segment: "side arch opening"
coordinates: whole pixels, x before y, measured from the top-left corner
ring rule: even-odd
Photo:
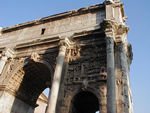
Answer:
[[[48,86],[47,83],[51,84],[51,73],[49,69],[45,64],[38,62],[34,62],[30,61],[28,64],[23,67],[24,73],[24,75],[21,83],[19,88],[17,92],[19,92],[22,94],[18,97],[22,97],[23,95],[23,93],[26,97],[27,98],[22,98],[23,100],[24,101],[28,103],[29,104],[37,106],[36,103],[37,100],[40,95]]]
[[[37,107],[35,108],[34,113],[46,113],[47,109],[47,107],[49,96],[50,88],[46,88],[39,96],[36,102]]]
[[[74,96],[71,102],[70,110],[69,113],[100,113],[99,110],[99,102],[97,97],[92,93],[88,91],[82,91],[80,92]]]
[[[37,101],[39,98],[41,94],[42,100],[43,98],[42,102],[44,102],[46,106],[47,104],[46,100],[48,100],[48,98],[46,99],[47,98],[43,95],[42,94],[43,91],[49,87],[50,89],[51,87],[51,78],[53,70],[54,69],[49,70],[51,69],[46,65],[44,63],[38,62],[30,61],[25,65],[24,65],[17,70],[12,76],[8,82],[8,86],[7,87],[12,90],[14,97],[13,96],[14,100],[11,103],[11,107],[10,112],[25,113],[34,113],[35,108],[37,108],[39,104],[37,104]],[[44,110],[45,112],[45,109]]]

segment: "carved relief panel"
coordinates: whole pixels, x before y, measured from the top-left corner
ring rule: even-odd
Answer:
[[[106,53],[104,44],[99,46],[92,46],[86,47],[88,46],[82,47],[81,47],[79,53],[75,52],[80,56],[77,57],[73,55],[75,54],[71,54],[69,60],[66,82],[66,84],[75,84],[82,83],[86,81],[91,82],[97,82],[103,79],[105,80],[106,78]],[[74,53],[74,50],[71,50],[71,53]]]

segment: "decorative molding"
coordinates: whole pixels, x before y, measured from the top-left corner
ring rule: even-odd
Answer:
[[[36,52],[32,52],[30,58],[31,59],[36,62],[38,62],[40,58],[40,55]]]
[[[81,48],[80,46],[75,44],[73,48],[70,48],[70,52],[69,50],[70,54],[70,59],[69,57],[70,61],[74,61],[80,58],[80,54]]]
[[[112,0],[105,0],[105,4],[107,5],[112,4],[114,4],[114,1]]]
[[[71,40],[67,37],[63,36],[64,37],[60,37],[60,41],[59,45],[61,46],[65,46],[65,47],[69,48],[73,45],[74,45],[73,41]]]
[[[7,48],[2,52],[2,56],[6,56],[8,58],[14,58],[15,57],[15,53],[14,50],[10,49],[11,48]]]
[[[122,38],[126,38],[123,36],[126,35],[128,33],[129,29],[129,27],[118,22],[111,20],[107,20],[105,19],[100,25],[102,30],[105,32],[106,37],[110,37],[114,38],[115,42],[121,42],[125,39]]]

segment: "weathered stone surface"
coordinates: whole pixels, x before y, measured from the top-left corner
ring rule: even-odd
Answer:
[[[22,113],[33,113],[34,109],[29,105],[25,103],[19,99],[15,97],[15,96],[10,94],[6,92],[4,92],[2,96],[0,98],[0,113],[12,113],[16,112],[19,113],[17,112]]]
[[[36,107],[34,113],[45,113],[47,105],[48,99],[44,94],[43,92],[39,97],[37,101],[37,103],[38,107]]]
[[[40,94],[48,87],[52,90],[48,101],[48,105],[47,112],[54,113],[95,113],[96,111],[100,111],[100,113],[133,113],[132,108],[132,101],[129,80],[129,69],[132,59],[132,51],[130,46],[127,41],[126,35],[129,29],[129,27],[125,25],[123,5],[119,0],[114,0],[111,2],[105,2],[105,4],[100,4],[92,6],[47,17],[37,20],[2,29],[0,39],[0,93],[0,113],[33,113],[37,106],[36,102]],[[3,59],[7,57],[4,63]],[[5,50],[12,50],[8,52]],[[5,53],[9,53],[11,54],[3,54]]]

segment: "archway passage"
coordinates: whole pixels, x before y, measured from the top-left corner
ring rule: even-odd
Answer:
[[[34,105],[36,102],[39,96],[47,87],[47,85],[48,81],[50,85],[51,78],[51,74],[50,71],[46,65],[41,63],[35,62],[30,61],[28,64],[29,65],[24,66],[23,71],[24,69],[25,74],[24,75],[23,80],[18,91],[19,91],[25,94],[27,98],[26,98],[29,103],[29,99],[30,101],[29,105],[30,104],[32,103]],[[24,101],[26,101],[25,98]]]
[[[72,103],[70,113],[96,113],[94,112],[99,111],[99,105],[98,98],[92,93],[87,91],[83,91],[79,93],[73,98],[71,105]]]
[[[37,100],[36,103],[38,106],[35,108],[34,113],[46,113],[48,100],[49,96],[48,92],[49,93],[50,92],[50,88],[46,88],[40,95]]]
[[[41,93],[49,86],[50,88],[51,80],[51,72],[49,67],[43,63],[37,62],[35,62],[31,60],[27,64],[22,67],[17,71],[16,72],[9,81],[8,86],[10,90],[11,88],[14,92],[17,98],[14,101],[13,106],[16,106],[18,102],[17,99],[20,99],[23,102],[33,107],[34,109],[37,105],[36,102]],[[12,108],[13,110],[13,107]]]

